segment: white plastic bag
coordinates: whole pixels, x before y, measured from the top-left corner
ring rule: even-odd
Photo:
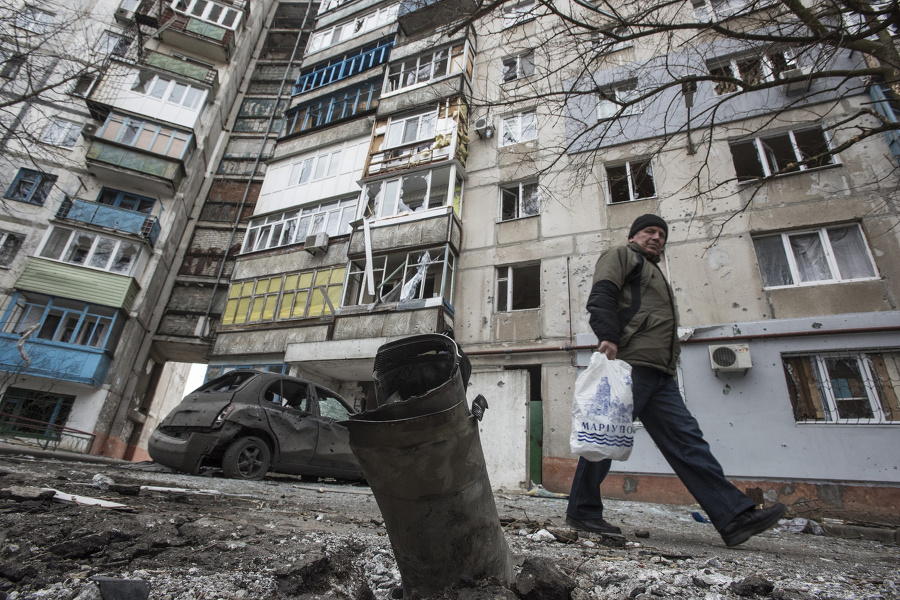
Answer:
[[[609,360],[605,354],[594,351],[590,364],[576,379],[573,406],[573,423],[570,441],[571,452],[592,461],[607,459],[624,461],[629,457],[632,449],[634,429],[631,366],[620,360]]]

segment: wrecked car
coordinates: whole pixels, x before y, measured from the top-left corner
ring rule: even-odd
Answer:
[[[187,396],[158,426],[148,442],[148,451],[154,462],[183,472],[198,474],[203,467],[220,468],[226,477],[253,480],[262,479],[269,470],[303,476],[358,480],[363,478],[361,469],[349,446],[347,429],[339,423],[355,412],[341,396],[319,385],[291,376],[253,370],[234,370],[208,382]]]

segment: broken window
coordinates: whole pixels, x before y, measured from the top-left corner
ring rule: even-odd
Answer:
[[[369,184],[364,187],[363,196],[365,203],[361,208],[363,212],[361,216],[377,219],[444,206],[451,200],[449,193],[450,166],[443,168],[419,172]]]
[[[719,95],[731,93],[737,91],[739,87],[739,81],[751,86],[766,82],[770,82],[783,77],[786,72],[797,68],[797,62],[794,53],[790,50],[783,51],[772,51],[767,53],[749,56],[737,57],[725,60],[718,59],[708,62],[709,73],[714,77],[724,79],[715,83],[715,93]]]
[[[599,95],[597,114],[599,120],[609,119],[621,116],[625,116],[641,114],[643,110],[643,106],[639,99],[640,95],[636,88],[636,82],[618,84],[603,91]]]
[[[785,287],[870,279],[877,277],[876,268],[868,245],[858,224],[840,226],[754,237],[754,244],[764,287]]]
[[[501,146],[505,146],[533,140],[537,138],[536,117],[536,112],[530,111],[508,116],[501,119]]]
[[[824,131],[820,127],[791,131],[779,134],[763,136],[746,141],[731,143],[730,148],[738,181],[749,181],[783,173],[793,172],[822,167],[835,164],[835,156],[829,153],[829,143]]]
[[[900,423],[900,351],[892,350],[839,352],[795,355],[784,355],[782,361],[790,399],[796,422],[854,423]]]
[[[368,305],[376,301],[384,303],[399,303],[417,300],[441,299],[449,304],[452,298],[456,258],[446,246],[411,252],[377,256],[373,257],[372,270],[375,295],[371,294],[366,279],[365,261],[351,261],[349,268],[349,275],[343,306]]]
[[[520,79],[528,77],[534,74],[534,51],[529,51],[519,55],[504,58],[502,62],[503,72],[503,81],[506,82]]]
[[[257,251],[297,243],[303,243],[309,235],[324,232],[331,237],[351,232],[350,223],[356,212],[357,199],[354,197],[291,210],[250,220],[244,241],[243,252]]]
[[[133,242],[58,226],[53,226],[39,254],[41,257],[81,266],[85,266],[123,275],[132,275],[135,266],[140,255],[140,246]]]
[[[534,12],[537,5],[536,0],[520,0],[501,5],[501,14],[504,28],[513,27],[526,22],[535,18]]]
[[[86,98],[92,90],[97,80],[96,76],[90,75],[81,75],[76,81],[70,93],[75,96]]]
[[[155,204],[155,199],[105,187],[101,191],[97,199],[98,203],[116,207],[145,214],[150,214]]]
[[[126,36],[121,34],[108,31],[104,31],[101,37],[98,45],[98,49],[103,55],[110,56],[124,57],[127,53],[128,49],[132,42],[132,38]]]
[[[78,140],[83,125],[63,119],[54,117],[50,121],[44,131],[41,140],[46,143],[65,148],[70,148],[74,147]]]
[[[31,331],[31,336],[36,339],[109,350],[114,346],[118,332],[113,330],[117,325],[116,310],[112,308],[97,306],[69,300],[40,297],[32,301],[22,296],[17,296],[3,324],[3,332],[20,336]]]
[[[388,93],[439,79],[447,75],[465,71],[471,75],[472,51],[464,44],[460,43],[450,47],[445,47],[427,54],[405,59],[401,62],[390,64],[385,83],[384,92]]]
[[[223,325],[229,325],[329,315],[339,306],[345,272],[345,267],[335,267],[276,276],[253,280],[233,283],[229,288],[228,299],[222,321]]]
[[[501,187],[501,220],[506,221],[539,214],[540,206],[540,194],[537,182],[522,182]]]
[[[624,164],[606,167],[609,203],[616,203],[647,199],[656,196],[656,190],[652,167],[650,161],[631,161]]]
[[[39,205],[43,204],[52,188],[57,178],[55,175],[50,175],[33,170],[23,168],[18,171],[15,179],[8,189],[4,197],[8,199]]]
[[[541,304],[540,283],[540,264],[505,266],[497,269],[496,304],[496,312],[502,312],[539,308]]]
[[[25,238],[23,234],[17,234],[0,230],[0,266],[9,266],[17,254]]]
[[[392,5],[328,28],[318,30],[311,36],[306,54],[310,54],[337,44],[396,21],[399,3]]]
[[[17,433],[55,440],[60,438],[60,428],[65,426],[76,398],[73,396],[15,387],[9,387],[5,392],[0,403],[0,429],[13,435]]]

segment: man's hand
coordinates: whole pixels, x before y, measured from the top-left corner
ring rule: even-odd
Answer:
[[[598,351],[605,354],[609,360],[615,360],[617,353],[617,345],[611,342],[607,341],[603,341],[600,345]]]

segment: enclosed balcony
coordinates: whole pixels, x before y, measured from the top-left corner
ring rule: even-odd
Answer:
[[[220,62],[228,61],[234,53],[236,31],[240,29],[249,11],[249,3],[239,2],[214,2],[207,0],[177,0],[172,3],[159,3],[154,0],[143,0],[135,16],[137,23],[158,28],[157,35],[165,44]]]
[[[115,231],[136,235],[155,246],[161,230],[157,217],[114,206],[107,205],[76,198],[66,197],[62,203],[56,215],[57,219],[69,220]]]
[[[0,323],[0,367],[4,371],[91,385],[97,387],[103,384],[112,359],[112,350],[121,327],[121,318],[118,312],[109,308],[38,295],[15,294]]]
[[[150,67],[184,78],[195,81],[210,88],[210,97],[215,97],[219,87],[218,71],[200,65],[157,52],[150,51],[145,53],[142,63]]]
[[[475,0],[402,0],[399,7],[398,18],[399,24],[404,33],[409,36],[433,30],[440,26],[459,20],[474,13],[478,6]]]
[[[432,164],[455,159],[461,168],[465,168],[468,152],[467,120],[468,108],[459,97],[443,101],[427,110],[411,114],[381,118],[376,122],[369,154],[363,176],[376,176],[400,170]]]
[[[369,47],[359,49],[323,64],[304,70],[294,87],[293,92],[295,96],[348,78],[367,70],[378,66],[386,62],[393,44],[393,39],[387,39]]]
[[[100,179],[115,184],[126,182],[157,195],[173,195],[178,189],[186,173],[185,166],[189,161],[195,147],[194,133],[147,120],[111,113],[96,135],[85,134],[91,142],[85,157],[89,170]]]

